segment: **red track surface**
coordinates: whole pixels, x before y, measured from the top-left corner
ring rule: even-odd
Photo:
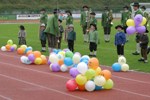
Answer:
[[[150,100],[150,74],[135,72],[112,72],[113,76],[112,79],[114,80],[115,84],[114,88],[111,90],[106,90],[91,92],[85,92],[81,91],[69,92],[66,89],[65,84],[67,80],[71,79],[70,75],[68,73],[64,73],[60,72],[56,73],[50,72],[49,69],[48,65],[25,65],[20,62],[20,56],[15,53],[9,52],[4,52],[0,51],[0,100]],[[102,68],[109,69],[111,68],[103,67]]]

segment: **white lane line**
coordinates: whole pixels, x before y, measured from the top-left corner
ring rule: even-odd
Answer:
[[[150,98],[150,95],[147,95],[134,92],[129,91],[116,88],[112,88],[115,90],[123,92],[130,94],[136,95],[144,97]]]
[[[77,96],[73,95],[63,92],[62,92],[58,90],[47,87],[37,84],[23,80],[15,78],[16,77],[12,77],[2,74],[0,74],[0,76],[13,80],[23,83],[37,87],[45,89],[51,91],[62,94],[68,96],[78,99],[83,100],[88,100],[88,99]]]
[[[6,100],[13,100],[11,98],[1,95],[0,94],[0,98],[2,98]]]

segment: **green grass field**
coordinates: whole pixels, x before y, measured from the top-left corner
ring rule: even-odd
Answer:
[[[98,27],[100,42],[100,43],[98,46],[97,56],[100,61],[100,64],[103,65],[111,66],[113,63],[117,62],[117,58],[118,58],[116,51],[116,47],[114,45],[114,36],[116,32],[115,28],[113,27],[121,22],[117,21],[119,20],[114,20],[114,25],[112,28],[111,37],[111,42],[109,43],[105,43],[104,41],[104,37],[103,30],[100,23],[100,21],[99,19]],[[125,48],[125,57],[127,58],[127,62],[129,65],[131,70],[134,70],[146,72],[150,72],[150,61],[149,59],[149,63],[145,64],[141,62],[138,62],[138,58],[139,60],[140,56],[133,56],[132,54],[135,50],[136,43],[135,42],[135,35],[131,35],[133,36],[130,36],[130,39],[128,43],[126,43]],[[0,46],[1,46],[5,45],[8,39],[12,39],[14,42],[14,43],[18,44],[18,34],[19,28],[18,28],[20,24],[0,24]],[[27,32],[27,44],[28,46],[32,46],[34,50],[41,50],[41,47],[40,42],[38,36],[38,31],[39,25],[37,24],[24,24]],[[88,47],[89,47],[88,43],[84,43],[83,41],[82,30],[79,24],[79,21],[74,21],[75,29],[75,30],[77,34],[77,38],[75,42],[75,52],[79,52],[83,55],[87,55],[89,54],[89,50]],[[67,48],[67,43],[63,41],[62,44],[62,49],[65,48]],[[44,53],[44,54],[48,56],[48,52]],[[150,58],[150,55],[148,55],[148,58]]]

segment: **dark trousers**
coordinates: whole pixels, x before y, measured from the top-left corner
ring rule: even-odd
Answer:
[[[82,29],[83,27],[83,34],[86,34],[87,32],[87,22],[85,25],[83,25]]]
[[[111,27],[107,26],[108,27],[103,27],[104,33],[106,35],[110,35],[111,31]]]
[[[46,40],[41,40],[41,45],[42,47],[46,47]]]
[[[56,48],[57,41],[56,36],[49,33],[45,34],[47,35],[48,42],[48,46],[51,48]]]
[[[57,40],[59,40],[58,45],[58,49],[62,48],[61,47],[61,43],[62,37],[58,37]]]
[[[90,42],[89,48],[90,52],[97,51],[97,44],[93,42]]]
[[[74,41],[72,40],[68,40],[68,46],[69,50],[73,52],[74,50]]]
[[[124,33],[128,33],[126,32],[127,26],[122,27],[124,28]]]
[[[120,55],[124,55],[124,46],[120,45],[117,45],[117,54]]]
[[[22,44],[26,45],[26,39],[23,37],[19,37],[19,45],[24,45]]]
[[[141,48],[141,56],[145,59],[143,60],[147,60],[147,48]]]

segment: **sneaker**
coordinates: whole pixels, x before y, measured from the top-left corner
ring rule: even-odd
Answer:
[[[142,58],[137,61],[141,61],[139,62],[144,61],[146,61]]]
[[[90,54],[88,55],[91,57],[94,55]]]
[[[144,63],[148,63],[148,60],[144,60]]]
[[[135,52],[131,54],[135,55],[139,55],[141,54],[137,52]]]
[[[93,55],[93,57],[96,57],[96,55]]]

